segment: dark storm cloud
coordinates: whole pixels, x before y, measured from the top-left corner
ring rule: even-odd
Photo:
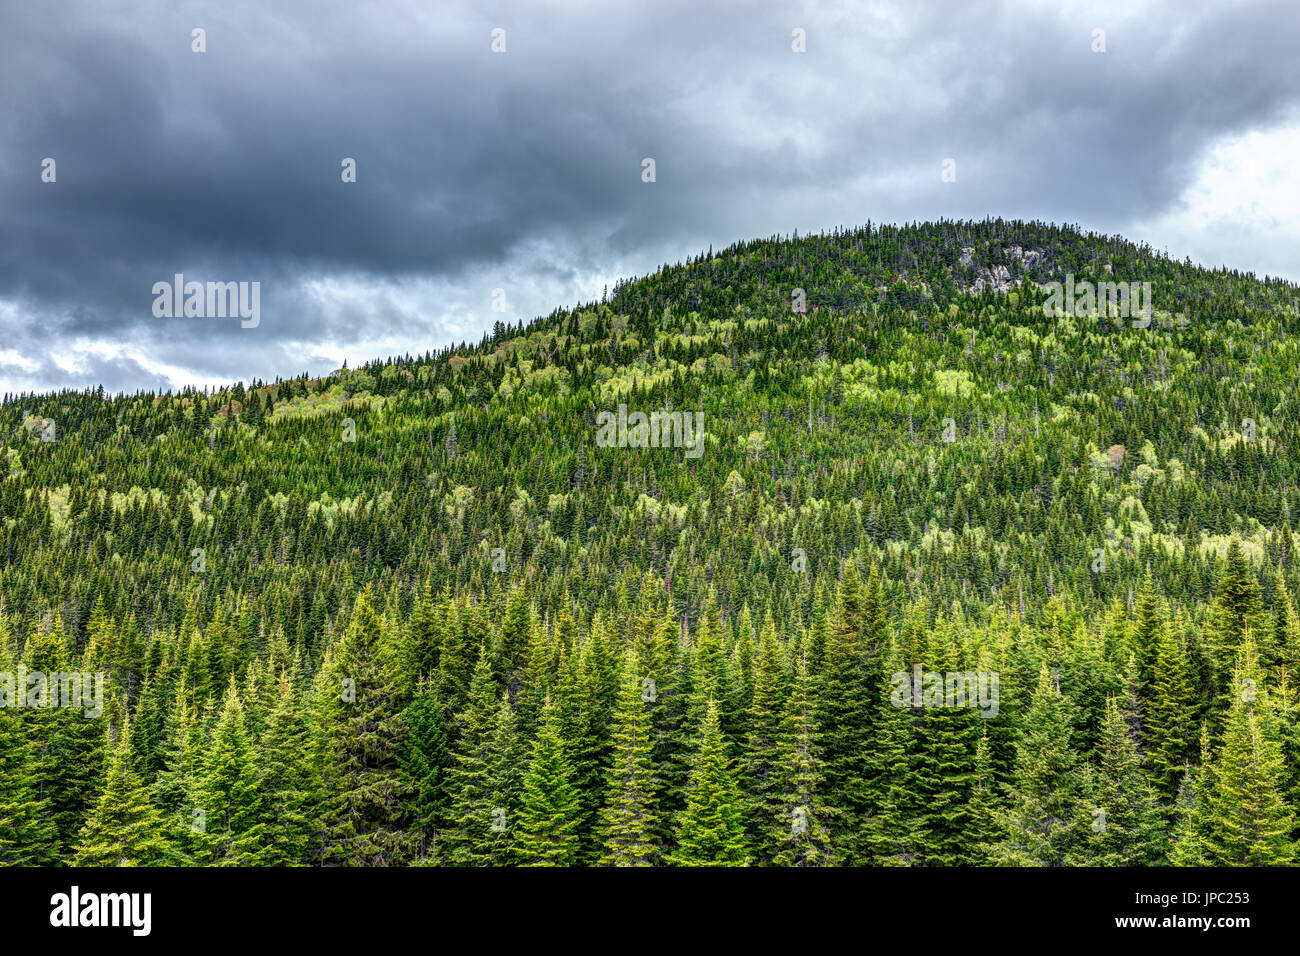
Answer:
[[[659,3],[633,12],[616,5],[509,3],[486,14],[477,4],[278,2],[6,5],[0,24],[0,385],[155,387],[167,375],[204,381],[328,370],[330,357],[371,342],[388,351],[414,351],[475,337],[501,316],[488,308],[492,288],[507,290],[512,320],[600,294],[583,283],[621,268],[640,271],[738,238],[883,220],[994,215],[1042,218],[1113,230],[1169,208],[1183,192],[1204,149],[1221,136],[1285,121],[1300,97],[1295,11],[1290,4],[1064,7],[1055,5]],[[243,330],[236,319],[155,319],[151,286],[179,271],[188,279],[262,282],[262,324]],[[58,183],[40,183],[40,161],[57,160]],[[342,158],[357,159],[357,183],[340,182]],[[641,183],[641,158],[654,157],[658,181]],[[807,53],[791,53],[793,28],[807,30]],[[192,28],[206,29],[207,53],[191,52]],[[490,31],[505,28],[507,52],[492,54]],[[957,182],[940,182],[940,161],[956,160]],[[1106,54],[1092,52],[1092,29],[1106,30]]]

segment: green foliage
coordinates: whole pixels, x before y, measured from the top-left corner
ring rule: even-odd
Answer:
[[[686,805],[678,820],[676,837],[677,847],[671,858],[675,864],[686,866],[728,866],[747,865],[748,859],[743,824],[741,796],[732,776],[724,749],[717,704],[709,698],[699,733],[699,742],[688,786]]]
[[[162,816],[150,800],[146,789],[131,766],[132,748],[130,726],[124,723],[117,731],[117,739],[107,766],[104,790],[95,809],[79,835],[74,861],[76,866],[132,866],[161,864],[167,850]]]
[[[1173,261],[1147,247],[1066,227],[990,219],[755,239],[615,285],[610,296],[432,354],[393,357],[332,375],[164,394],[107,395],[101,390],[4,397],[0,418],[0,675],[11,675],[0,724],[0,862],[215,863],[255,865],[572,864],[939,865],[1291,862],[1300,833],[1296,517],[1300,515],[1300,434],[1293,393],[1300,341],[1295,285]],[[1045,312],[1045,282],[1151,281],[1156,311],[1152,327]],[[891,675],[925,671],[998,675],[998,711],[893,704]],[[675,410],[703,423],[699,441],[603,447],[597,417],[623,403],[632,411]],[[102,715],[27,699],[16,670],[103,675]],[[999,266],[1018,284],[1011,296],[977,286]],[[42,419],[56,420],[58,441],[41,441]],[[791,310],[792,289],[806,290],[807,312]]]

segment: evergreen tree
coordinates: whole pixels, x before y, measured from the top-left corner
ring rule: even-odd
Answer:
[[[1192,690],[1186,657],[1173,634],[1166,628],[1161,628],[1154,658],[1154,682],[1146,715],[1147,760],[1151,769],[1153,785],[1158,796],[1171,806],[1185,766],[1193,755],[1195,724]]]
[[[0,865],[40,865],[54,862],[57,834],[47,806],[38,795],[34,756],[17,717],[9,710],[7,705],[0,708]]]
[[[344,865],[399,865],[407,862],[413,843],[407,827],[410,818],[409,787],[399,768],[399,756],[407,730],[400,717],[398,661],[389,640],[385,621],[374,611],[369,588],[358,599],[349,628],[338,647],[338,653],[324,670],[324,765],[326,862]]]
[[[1280,788],[1285,773],[1275,710],[1263,682],[1256,650],[1248,634],[1238,653],[1233,682],[1235,690],[1220,749],[1197,784],[1196,809],[1183,835],[1176,861],[1184,864],[1254,866],[1286,864],[1294,860],[1295,848],[1289,837],[1295,825],[1294,812],[1285,802]]]
[[[435,853],[437,833],[447,809],[446,782],[450,757],[446,738],[444,713],[440,702],[426,681],[404,710],[403,721],[409,732],[400,745],[399,767],[412,796],[414,815],[413,825],[418,835],[417,857],[422,860]]]
[[[777,850],[773,840],[773,821],[781,812],[781,797],[776,788],[787,697],[784,668],[779,658],[773,624],[770,617],[765,621],[760,640],[757,663],[753,671],[753,687],[746,722],[748,735],[739,760],[740,776],[747,794],[748,808],[746,816],[748,839],[759,860],[770,860]]]
[[[1002,865],[1033,866],[1062,866],[1084,838],[1079,811],[1084,799],[1082,774],[1071,741],[1072,709],[1068,700],[1062,696],[1045,664],[1041,669],[1037,689],[1023,725],[1007,809],[998,815],[1004,839],[995,848],[994,861]]]
[[[731,773],[723,742],[717,705],[709,699],[699,733],[699,742],[687,790],[686,805],[677,822],[676,847],[671,857],[674,864],[686,866],[735,866],[748,864],[743,823],[742,800]]]
[[[196,802],[203,813],[204,826],[196,836],[198,847],[197,862],[213,865],[245,865],[251,862],[258,847],[264,840],[262,802],[245,721],[245,711],[232,680],[204,763],[203,775],[195,795]]]
[[[831,835],[835,816],[824,800],[825,788],[811,678],[806,657],[801,656],[785,709],[777,746],[777,758],[773,765],[771,792],[775,797],[773,812],[764,814],[763,819],[769,826],[770,835],[763,845],[777,848],[770,862],[782,866],[825,866],[834,864],[836,857]]]
[[[624,661],[621,689],[613,724],[613,762],[608,777],[608,798],[601,815],[600,835],[604,851],[601,864],[618,866],[646,866],[655,864],[662,852],[656,837],[652,727],[644,696],[641,660],[634,648],[628,651]]]
[[[1088,819],[1079,825],[1087,830],[1084,840],[1073,852],[1071,862],[1080,865],[1129,866],[1147,866],[1156,864],[1161,856],[1162,822],[1150,785],[1140,766],[1137,751],[1116,698],[1110,698],[1106,705],[1098,765],[1085,784],[1086,799],[1083,803]]]
[[[579,853],[578,829],[581,817],[579,792],[574,783],[574,773],[560,730],[555,704],[548,698],[543,707],[541,722],[522,783],[522,791],[514,836],[516,851],[521,862],[526,865],[565,866],[575,862]]]
[[[146,789],[132,768],[131,728],[125,721],[119,728],[105,775],[105,788],[94,811],[80,833],[75,859],[76,866],[127,866],[159,864],[169,851],[165,837],[166,826],[162,816],[150,800]]]
[[[843,851],[846,864],[857,865],[869,862],[869,852],[862,846],[871,813],[879,811],[878,802],[872,802],[870,765],[877,751],[876,719],[880,691],[862,639],[862,613],[860,587],[853,559],[845,562],[834,619],[826,650],[826,662],[818,690],[818,719],[828,802],[839,810]]]
[[[262,799],[260,828],[261,840],[251,851],[255,865],[274,866],[302,865],[313,861],[312,849],[321,795],[321,783],[316,751],[302,695],[283,674],[277,686],[274,704],[268,716],[256,754],[257,786]]]

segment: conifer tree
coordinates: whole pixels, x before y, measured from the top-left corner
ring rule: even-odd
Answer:
[[[1289,838],[1295,826],[1294,811],[1284,800],[1280,786],[1285,774],[1276,711],[1263,680],[1256,650],[1248,634],[1239,650],[1233,683],[1233,702],[1226,720],[1222,743],[1211,763],[1211,770],[1198,781],[1195,810],[1175,860],[1182,864],[1254,866],[1287,864],[1295,858],[1295,846]]]
[[[259,789],[252,751],[245,723],[245,711],[232,680],[225,696],[220,717],[207,752],[202,777],[195,794],[195,802],[203,812],[203,826],[194,839],[198,847],[195,861],[209,865],[247,865],[264,839],[262,829],[265,825],[261,807],[263,796]]]
[[[769,835],[762,845],[776,848],[770,862],[780,866],[828,866],[837,862],[831,834],[834,826],[834,814],[824,798],[825,787],[814,701],[813,685],[806,658],[801,656],[784,710],[777,743],[777,758],[772,768],[771,792],[775,798],[762,818],[769,826]]]
[[[315,748],[301,693],[283,673],[278,683],[274,704],[268,716],[256,754],[258,789],[262,797],[261,839],[252,854],[255,865],[274,866],[303,865],[313,861],[311,853],[320,801],[320,775]]]
[[[686,804],[677,822],[676,847],[671,856],[674,864],[686,866],[735,866],[748,864],[743,822],[742,800],[731,773],[722,737],[717,705],[711,699],[707,702],[698,738],[698,745],[688,785]]]
[[[1294,605],[1280,564],[1276,570],[1273,584],[1274,598],[1274,607],[1269,654],[1265,657],[1266,663],[1270,663],[1277,667],[1286,667],[1291,675],[1295,677],[1297,664],[1300,664],[1300,656],[1297,652],[1295,613]]]
[[[868,862],[868,852],[861,847],[869,816],[880,809],[872,804],[870,765],[878,749],[875,730],[880,703],[879,675],[871,668],[862,639],[862,613],[860,588],[854,560],[846,560],[833,622],[826,648],[826,663],[818,690],[818,718],[828,802],[839,812],[845,862],[854,865]]]
[[[493,801],[492,782],[494,733],[498,723],[498,704],[491,666],[486,656],[481,654],[470,683],[467,704],[456,720],[458,735],[453,751],[449,776],[452,804],[448,829],[444,835],[448,861],[460,865],[485,864],[492,856],[482,849],[494,840],[493,826],[501,827],[500,814],[494,817],[494,810],[500,806]]]
[[[1044,663],[1033,701],[1024,719],[1008,806],[999,816],[1003,837],[994,854],[995,861],[1002,865],[1031,866],[1062,866],[1083,839],[1079,810],[1084,798],[1082,774],[1071,741],[1072,709]]]
[[[1194,754],[1196,728],[1191,685],[1186,657],[1176,638],[1168,628],[1161,628],[1154,658],[1154,680],[1146,713],[1145,735],[1147,744],[1147,757],[1156,794],[1171,807],[1186,765]]]
[[[757,664],[753,669],[753,687],[746,722],[748,733],[739,762],[739,776],[746,794],[748,807],[746,815],[748,839],[758,859],[771,859],[777,847],[772,843],[773,821],[780,813],[780,796],[776,789],[787,694],[784,666],[778,655],[774,625],[769,615],[765,620],[759,643]]]
[[[1085,784],[1086,798],[1082,805],[1088,817],[1079,824],[1085,835],[1080,845],[1073,849],[1071,862],[1078,865],[1111,866],[1153,866],[1161,856],[1162,822],[1148,781],[1140,766],[1137,751],[1122,715],[1118,700],[1113,697],[1107,700],[1098,765]]]
[[[1001,836],[998,824],[998,814],[1003,805],[998,794],[998,784],[993,767],[991,747],[987,732],[983,732],[977,744],[975,755],[972,793],[968,811],[968,821],[965,831],[965,858],[972,865],[986,866],[994,855],[994,844],[999,841]]]
[[[344,865],[400,865],[408,861],[413,843],[408,829],[410,788],[399,769],[398,761],[406,730],[400,716],[398,659],[388,635],[386,622],[375,612],[368,587],[358,598],[349,627],[338,647],[338,653],[324,670],[324,765],[326,862]]]
[[[607,783],[608,798],[601,814],[600,836],[603,848],[602,864],[617,866],[650,866],[659,860],[661,850],[657,838],[654,769],[652,760],[653,732],[642,682],[640,658],[633,647],[625,656],[622,682],[618,704],[613,720],[613,760]]]
[[[970,845],[966,834],[975,779],[975,751],[981,736],[978,713],[979,676],[970,671],[971,681],[959,670],[957,650],[948,637],[936,628],[927,658],[943,698],[926,702],[914,724],[915,731],[909,775],[915,800],[919,863],[926,865],[951,865],[967,862]]]
[[[916,725],[922,718],[924,698],[913,695],[913,674],[905,670],[901,660],[893,658],[885,665],[891,676],[887,682],[883,674],[877,677],[872,692],[875,733],[868,756],[867,807],[856,834],[841,830],[838,838],[844,842],[855,842],[863,855],[863,861],[875,865],[902,866],[917,863],[923,834],[920,822],[923,809],[914,787],[913,773],[916,750]]]
[[[581,820],[581,805],[568,752],[560,733],[558,711],[549,697],[543,707],[540,724],[524,776],[514,835],[515,850],[523,865],[565,866],[576,862],[580,851],[578,831]]]
[[[164,819],[149,798],[147,791],[132,767],[130,724],[124,723],[119,727],[105,775],[105,787],[94,811],[79,834],[75,860],[76,866],[113,866],[156,865],[161,863],[168,851],[165,833],[167,829]]]
[[[413,817],[412,826],[418,836],[417,857],[422,861],[435,854],[437,833],[447,809],[447,776],[450,759],[445,730],[445,717],[441,703],[431,689],[431,679],[425,679],[403,712],[403,720],[408,732],[402,743],[398,760],[400,770],[412,795]]]
[[[19,720],[6,704],[0,708],[0,865],[40,865],[54,862],[57,833],[48,808],[38,794],[34,755]]]
[[[1211,655],[1220,679],[1221,689],[1232,669],[1237,650],[1249,632],[1258,639],[1262,614],[1259,584],[1245,557],[1239,539],[1234,536],[1229,544],[1218,582],[1212,611],[1213,625]]]

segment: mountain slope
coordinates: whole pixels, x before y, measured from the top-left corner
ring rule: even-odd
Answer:
[[[732,780],[707,782],[720,801],[737,789],[749,858],[762,863],[823,834],[840,862],[1146,862],[1163,858],[1176,831],[1186,860],[1278,863],[1294,849],[1294,833],[1239,851],[1216,842],[1213,815],[1188,823],[1173,808],[1182,762],[1197,762],[1203,721],[1215,740],[1255,713],[1232,695],[1234,666],[1257,682],[1279,754],[1293,746],[1295,539],[1300,483],[1295,401],[1297,294],[1293,284],[1177,263],[1133,243],[1067,228],[999,220],[882,227],[739,244],[616,286],[608,301],[561,311],[467,347],[304,379],[204,393],[110,397],[94,393],[9,397],[0,409],[0,637],[14,663],[57,637],[69,662],[110,672],[110,721],[138,718],[140,775],[169,812],[213,788],[174,779],[182,723],[206,746],[232,685],[261,729],[283,675],[303,693],[320,746],[348,746],[347,712],[330,710],[343,639],[371,618],[355,609],[367,586],[387,664],[381,711],[395,717],[424,693],[436,700],[448,745],[483,759],[481,786],[528,814],[528,792],[504,778],[489,786],[494,693],[475,700],[474,672],[508,694],[519,762],[573,778],[573,841],[546,833],[582,862],[602,855],[598,810],[608,801],[619,663],[631,649],[665,695],[653,710],[656,842],[672,851],[679,821],[712,697]],[[814,741],[825,821],[788,838],[790,804],[764,788],[799,788],[782,774],[754,776],[767,739],[792,761],[788,732],[763,722],[760,687],[795,684],[803,661],[819,722]],[[448,757],[436,782],[387,812],[382,828],[420,834],[397,858],[494,859],[492,817],[457,818],[448,808],[471,785]],[[892,673],[924,669],[1001,674],[997,717],[889,706]],[[1051,282],[1150,282],[1153,322],[1045,313]],[[1106,722],[1108,697],[1124,712],[1140,775],[1109,786],[1150,788],[1154,817],[1123,823],[1143,840],[1091,826],[1126,746]],[[1044,780],[1075,796],[1058,843],[1026,850]],[[633,448],[608,417],[678,412],[703,426]],[[61,855],[98,799],[95,781],[65,787]],[[1020,733],[1060,738],[1074,766],[1037,767]],[[1186,720],[1171,729],[1149,715],[1169,711],[1174,671],[1187,680]],[[1294,806],[1295,762],[1288,758],[1268,782]],[[571,707],[544,734],[538,732],[548,694]],[[396,738],[382,773],[413,774]],[[356,824],[317,813],[322,842]],[[321,806],[355,783],[326,772]],[[988,811],[968,811],[977,778],[990,785]],[[862,754],[835,746],[839,733],[860,734]],[[569,740],[568,772],[547,743]],[[206,860],[178,836],[177,852]]]

